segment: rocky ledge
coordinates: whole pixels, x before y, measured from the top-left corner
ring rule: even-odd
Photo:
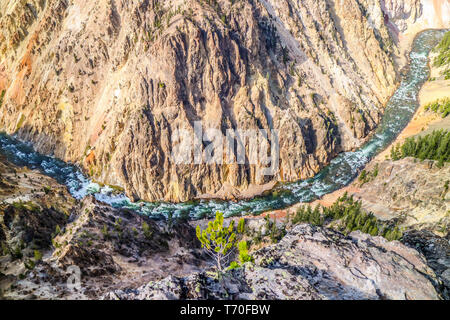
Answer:
[[[365,170],[365,178],[360,178],[353,183],[355,197],[363,201],[363,208],[375,214],[382,219],[400,219],[402,227],[418,230],[424,229],[431,230],[437,234],[444,236],[448,233],[450,193],[448,191],[448,186],[450,174],[450,165],[446,162],[443,167],[439,167],[437,161],[426,160],[422,161],[412,158],[407,158],[396,161],[387,160],[369,164]]]
[[[360,146],[377,126],[384,111],[384,104],[395,90],[400,66],[393,59],[405,52],[411,39],[420,29],[449,27],[446,0],[379,0],[229,1],[171,0],[159,1],[11,0],[0,2],[0,93],[2,97],[2,113],[0,129],[32,143],[37,151],[79,164],[93,178],[107,184],[123,187],[130,198],[152,201],[184,201],[207,195],[220,196],[231,193],[242,198],[247,191],[281,181],[295,181],[313,176],[339,153]],[[271,176],[261,174],[266,165],[232,161],[225,166],[213,163],[179,165],[170,156],[177,148],[174,132],[183,130],[193,137],[196,121],[201,121],[204,132],[211,127],[220,131],[220,138],[224,138],[227,130],[279,130],[280,171]],[[252,144],[244,141],[245,158],[251,158]],[[212,137],[203,136],[205,148]],[[268,137],[261,140],[270,144],[274,141]]]
[[[254,263],[226,272],[220,280],[210,267],[211,262],[199,246],[192,226],[185,221],[155,221],[129,210],[117,209],[98,202],[91,196],[81,201],[73,199],[61,185],[37,172],[17,167],[0,158],[1,180],[4,184],[0,190],[0,299],[138,299],[437,299],[449,297],[449,238],[438,237],[424,230],[407,232],[402,239],[403,244],[397,241],[389,242],[383,238],[354,231],[347,236],[330,229],[303,224],[295,225],[289,222],[275,244],[267,241],[269,231],[266,219],[248,218],[246,225],[246,236],[251,237],[260,232],[264,239],[258,244],[254,243],[251,247]],[[68,286],[74,278],[75,269],[79,270],[78,286]],[[190,223],[203,225],[204,220]]]
[[[396,241],[388,243],[384,238],[371,236],[354,231],[347,237],[337,232],[328,229],[302,224],[294,227],[279,243],[260,249],[254,253],[255,262],[245,264],[242,268],[229,271],[219,280],[212,272],[195,273],[187,277],[178,277],[170,276],[160,281],[150,282],[135,289],[117,290],[104,295],[103,299],[439,299],[440,297],[434,287],[438,281],[433,271],[426,265],[426,261],[420,253]]]
[[[79,201],[71,197],[64,186],[38,172],[15,166],[0,156],[0,299],[95,299],[109,291],[128,286],[138,286],[146,282],[163,278],[170,274],[182,276],[204,269],[205,260],[196,241],[194,229],[183,220],[172,224],[165,221],[156,221],[128,210],[119,210],[98,202],[92,196]],[[79,276],[79,283],[74,283],[75,276]]]
[[[444,299],[449,300],[450,298],[450,236],[440,237],[429,231],[425,230],[414,230],[405,234],[402,240],[403,243],[417,250],[423,254],[427,260],[427,264],[431,267],[438,277],[439,280],[437,289],[442,295]]]

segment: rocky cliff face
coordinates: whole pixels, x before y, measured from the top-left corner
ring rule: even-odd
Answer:
[[[163,221],[154,221],[131,211],[114,209],[108,206],[99,204],[93,197],[89,197],[80,202],[72,198],[63,186],[57,184],[53,179],[43,176],[37,172],[19,168],[0,158],[0,180],[5,183],[0,185],[0,299],[80,299],[97,298],[108,291],[130,286],[139,286],[151,280],[157,280],[171,274],[181,276],[202,270],[207,263],[196,240],[194,229],[185,222],[178,222],[171,225]],[[68,284],[76,269],[79,274],[79,286],[71,288]]]
[[[219,281],[210,268],[211,260],[201,249],[193,227],[184,221],[155,221],[128,210],[119,210],[97,202],[92,196],[77,202],[61,185],[35,171],[17,167],[0,157],[0,299],[7,299],[135,299],[378,299],[436,299],[449,297],[448,240],[423,231],[409,232],[402,240],[409,248],[397,241],[389,242],[382,238],[354,232],[347,236],[329,229],[302,224],[289,226],[277,244],[267,240],[251,248],[255,262],[225,274],[224,281]],[[265,220],[252,218],[246,221],[246,235],[251,238],[255,232],[265,235],[270,233]]]
[[[445,237],[438,237],[430,231],[422,231],[414,230],[409,232],[403,237],[402,242],[407,245],[421,252],[426,258],[428,266],[430,266],[436,274],[440,282],[436,288],[441,292],[443,299],[450,300],[450,239],[449,234]]]
[[[397,161],[391,161],[387,160],[370,164],[367,168],[368,176],[375,171],[379,172],[376,177],[369,178],[368,182],[359,187],[353,194],[357,198],[362,200],[363,208],[384,220],[395,220],[401,228],[406,231],[403,237],[402,242],[416,249],[425,255],[428,264],[435,272],[440,280],[441,291],[444,298],[449,299],[450,289],[450,253],[449,230],[450,221],[449,190],[450,165],[445,163],[441,169],[436,161],[422,161],[412,158],[407,158]],[[356,181],[353,185],[360,185],[361,181]]]
[[[370,178],[368,182],[355,181],[354,185],[361,186],[354,194],[357,198],[362,200],[364,208],[383,219],[398,219],[401,223],[402,227],[410,229],[426,229],[444,236],[448,235],[450,216],[449,205],[450,195],[448,186],[450,174],[450,165],[446,164],[440,169],[435,161],[422,161],[411,158],[407,158],[397,161],[385,161],[370,164],[366,169],[369,176],[374,172],[379,172],[375,178]]]
[[[432,28],[449,28],[448,22],[450,19],[450,1],[446,0],[408,0],[404,1],[388,0],[384,0],[380,2],[384,17],[384,21],[387,26],[394,41],[397,45],[397,62],[402,66],[406,61],[403,56],[409,51],[409,47],[416,33],[421,30]],[[378,24],[382,21],[381,17],[378,17]]]
[[[300,2],[275,0],[253,1],[215,1],[211,4],[196,0],[176,1],[114,1],[49,0],[21,1],[0,1],[0,91],[4,91],[0,128],[34,143],[38,152],[51,153],[60,158],[81,164],[90,175],[103,182],[124,187],[128,195],[134,199],[183,201],[205,194],[215,194],[225,187],[243,190],[252,185],[310,177],[338,153],[360,145],[377,124],[383,111],[383,106],[396,85],[396,67],[393,57],[400,52],[398,36],[426,18],[438,27],[448,22],[448,1],[355,1],[310,0]],[[176,165],[170,157],[173,145],[171,134],[179,128],[192,133],[194,121],[202,121],[203,128],[218,128],[224,135],[227,129],[277,129],[280,133],[280,170],[278,174],[264,177],[257,174],[264,165]],[[437,19],[430,19],[427,11],[431,2]]]

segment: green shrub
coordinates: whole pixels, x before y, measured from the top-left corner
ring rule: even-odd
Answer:
[[[35,262],[42,260],[42,256],[43,257],[41,252],[38,250],[34,250],[34,258]]]
[[[359,177],[359,181],[363,182],[366,181],[367,177],[367,173],[365,169],[363,170],[362,171]]]
[[[449,113],[450,115],[450,98],[446,98],[438,100],[434,102],[430,103],[425,106],[426,111],[430,110],[434,112],[442,115],[442,118],[445,118]]]
[[[391,225],[385,222],[380,221],[371,213],[366,213],[362,208],[362,202],[354,200],[353,196],[349,197],[346,193],[340,198],[330,207],[316,206],[314,210],[309,206],[303,206],[298,209],[292,220],[293,224],[304,223],[309,223],[313,225],[329,225],[341,232],[345,234],[358,230],[373,236],[383,236],[389,240],[396,240],[400,239],[402,235],[401,231],[397,228],[392,229]]]
[[[269,215],[264,216],[266,230],[270,231],[269,232],[269,236],[270,238],[272,243],[276,243],[282,239],[286,234],[285,224],[280,227],[280,229],[277,225],[276,220],[277,219],[271,220]]]
[[[12,205],[16,210],[25,211],[39,212],[40,211],[40,207],[34,203],[30,201],[25,202],[21,200],[12,203]]]
[[[4,99],[5,91],[6,90],[2,90],[2,92],[0,94],[0,108],[2,107]]]
[[[22,250],[20,245],[18,246],[17,246],[10,252],[11,256],[14,260],[17,259],[21,259],[23,256]]]
[[[444,77],[445,80],[449,80],[450,78],[450,69],[447,70],[443,72],[445,73],[443,73]]]
[[[36,264],[35,263],[33,260],[29,259],[28,258],[25,262],[24,260],[24,265],[26,269],[30,270],[34,269]]]
[[[44,193],[48,195],[49,194],[50,194],[52,189],[50,188],[52,187],[46,186],[43,188]]]
[[[144,235],[147,239],[151,239],[153,235],[153,232],[151,230],[149,225],[145,222],[142,223],[142,228]]]
[[[444,162],[450,162],[450,132],[447,130],[440,129],[442,130],[436,130],[426,136],[412,137],[407,139],[402,146],[398,144],[391,149],[391,157],[393,161],[408,157],[413,157],[422,160],[426,159],[439,161],[438,166],[443,166]]]
[[[439,67],[446,65],[450,63],[450,31],[445,34],[443,38],[439,44],[436,48],[438,55],[434,60],[434,66]]]
[[[245,231],[245,221],[244,219],[240,219],[238,223],[237,229],[238,233],[239,233],[243,234]]]
[[[114,227],[117,233],[120,234],[122,233],[122,218],[119,218],[115,220],[115,222]]]
[[[102,232],[104,239],[108,239],[109,237],[109,233],[108,229],[106,225],[103,225]]]
[[[324,224],[324,218],[325,218],[320,212],[320,207],[316,206],[314,210],[313,210],[311,206],[307,205],[309,206],[304,206],[299,208],[293,218],[293,223],[296,224],[300,223],[305,222],[309,223],[313,225],[320,226]]]
[[[245,241],[240,241],[238,244],[239,258],[239,262],[235,261],[232,261],[227,269],[230,270],[235,269],[240,267],[247,262],[254,262],[254,260],[253,256],[249,255],[248,251],[247,242]]]
[[[361,186],[371,181],[377,177],[379,172],[379,166],[378,162],[375,166],[373,171],[371,172],[364,169],[361,173],[358,179],[361,183],[360,186]]]
[[[388,240],[391,241],[398,240],[402,237],[402,233],[400,229],[398,227],[394,227],[392,228],[388,228],[384,231],[383,236],[384,237]]]
[[[55,228],[55,230],[52,234],[52,238],[54,238],[60,234],[61,234],[61,229],[59,225],[58,224]]]
[[[445,195],[446,195],[449,189],[449,185],[450,181],[448,180],[447,179],[444,185],[444,190],[442,194],[442,198],[445,199]]]

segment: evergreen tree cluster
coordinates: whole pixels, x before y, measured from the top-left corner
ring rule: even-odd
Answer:
[[[402,236],[402,232],[397,226],[393,226],[387,223],[380,221],[371,213],[367,213],[361,208],[362,204],[361,201],[355,201],[352,195],[350,198],[346,192],[342,197],[337,200],[333,205],[329,207],[317,206],[313,209],[309,206],[300,207],[292,220],[293,224],[304,223],[309,223],[318,226],[326,225],[331,226],[346,234],[357,230],[375,236],[384,236],[388,241],[399,240]]]
[[[439,161],[438,166],[442,167],[445,162],[450,162],[450,131],[441,129],[433,131],[432,133],[425,136],[414,137],[408,138],[401,147],[399,143],[391,149],[391,158],[395,161],[407,157],[413,157],[422,160],[426,159]]]
[[[360,182],[360,186],[361,186],[371,181],[377,177],[379,172],[379,166],[378,162],[375,166],[373,172],[365,170],[367,169],[362,170],[358,180]]]
[[[450,115],[450,98],[443,98],[445,99],[438,100],[425,106],[425,109],[426,111],[431,110],[436,113],[438,113],[442,115],[442,118],[445,118],[449,113]]]
[[[272,220],[271,220],[269,214],[264,217],[266,228],[268,231],[269,229],[269,236],[272,243],[276,243],[280,241],[286,234],[286,227],[284,224],[280,227],[277,226],[277,224],[276,219]]]
[[[449,64],[450,64],[450,31],[444,35],[444,36],[440,43],[436,48],[438,55],[434,60],[434,66],[439,67]]]

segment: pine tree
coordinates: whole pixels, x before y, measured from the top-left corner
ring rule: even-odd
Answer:
[[[203,230],[197,225],[196,232],[197,237],[201,243],[202,247],[205,251],[214,261],[219,272],[223,272],[224,265],[232,253],[237,241],[236,234],[234,231],[234,221],[233,219],[227,228],[223,224],[224,220],[222,212],[216,212],[216,217],[214,221],[210,221],[207,228]]]

